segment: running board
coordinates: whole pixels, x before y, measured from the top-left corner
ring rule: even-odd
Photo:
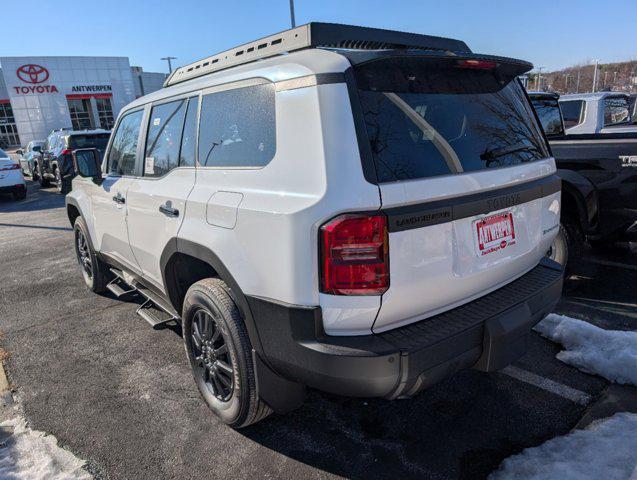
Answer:
[[[158,295],[139,283],[135,281],[133,286],[124,279],[123,271],[112,268],[110,270],[115,276],[114,280],[109,283],[106,288],[119,298],[135,293],[140,295],[146,300],[137,308],[136,313],[150,324],[154,328],[172,321],[179,321],[180,317],[171,305]]]

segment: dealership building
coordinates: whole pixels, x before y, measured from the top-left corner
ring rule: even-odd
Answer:
[[[141,67],[131,67],[127,57],[0,57],[0,141],[11,146],[23,146],[32,140],[45,139],[52,130],[62,128],[83,129],[112,128],[118,113],[126,104],[141,96],[160,89],[166,77],[163,73],[144,72]]]

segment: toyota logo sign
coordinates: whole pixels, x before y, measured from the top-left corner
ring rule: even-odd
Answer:
[[[16,72],[18,78],[26,83],[37,84],[45,82],[49,77],[49,73],[47,69],[39,65],[33,64],[27,64],[18,68]]]

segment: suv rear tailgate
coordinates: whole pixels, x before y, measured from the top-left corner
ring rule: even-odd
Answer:
[[[549,159],[499,171],[487,171],[471,174],[386,185],[382,185],[383,209],[388,216],[390,263],[390,287],[382,298],[382,305],[374,326],[374,331],[379,332],[417,321],[473,300],[502,286],[535,267],[548,249],[559,224],[560,179],[551,173],[555,171],[553,159]],[[496,241],[496,249],[480,248],[477,223],[501,212],[511,213],[515,238],[507,238],[503,249]],[[423,192],[427,192],[432,201],[417,203]]]
[[[388,215],[390,286],[384,295],[372,331],[379,332],[417,321],[455,307],[495,290],[532,269],[546,253],[559,225],[560,180],[555,175],[555,165],[528,99],[515,77],[530,67],[518,61],[481,57],[470,59],[415,54],[408,52],[364,62],[355,66],[355,77],[372,159],[377,176],[383,211]]]

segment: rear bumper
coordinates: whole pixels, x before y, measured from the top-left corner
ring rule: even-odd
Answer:
[[[544,258],[536,267],[523,276],[498,290],[457,308],[413,324],[378,334],[345,337],[327,336],[323,331],[320,307],[292,306],[255,297],[247,297],[254,318],[265,359],[276,372],[287,379],[328,392],[349,396],[394,398],[407,397],[461,369],[473,367],[485,371],[501,369],[524,354],[531,327],[552,311],[561,294],[563,275],[561,266]]]
[[[5,186],[0,186],[0,194],[7,194],[11,193],[20,192],[26,190],[26,185],[22,183],[22,184],[13,185]]]

